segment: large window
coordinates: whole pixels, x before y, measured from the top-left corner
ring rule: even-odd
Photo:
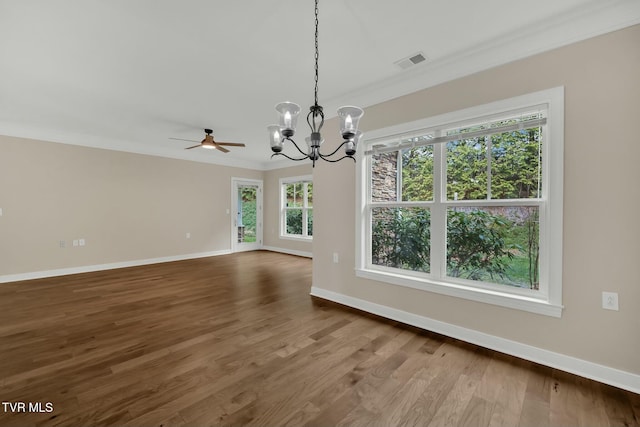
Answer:
[[[557,316],[561,313],[561,263],[563,112],[562,89],[554,89],[441,116],[381,131],[367,140],[359,182],[361,212],[358,239],[358,275],[450,295]]]
[[[285,238],[304,239],[311,239],[313,234],[313,184],[311,180],[311,176],[305,176],[282,179],[280,180],[281,194],[281,228],[280,236]]]

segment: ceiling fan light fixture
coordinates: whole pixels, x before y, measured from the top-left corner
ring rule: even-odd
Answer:
[[[198,142],[198,144],[190,147],[186,147],[185,150],[190,150],[196,148],[205,148],[210,150],[215,149],[223,153],[227,153],[230,151],[224,147],[226,146],[241,147],[245,147],[245,143],[225,142],[216,142],[213,137],[211,129],[205,128],[204,130],[206,135],[204,139],[200,141],[190,140],[179,138],[168,138],[183,141]]]
[[[320,153],[320,147],[323,141],[320,131],[324,123],[323,107],[318,104],[318,60],[319,56],[318,41],[318,0],[315,0],[315,75],[314,104],[310,107],[307,117],[307,122],[311,130],[310,137],[305,138],[308,148],[306,153],[300,148],[292,138],[295,133],[300,106],[292,102],[283,102],[276,105],[276,109],[279,114],[279,124],[268,126],[270,146],[273,153],[271,157],[281,155],[291,160],[298,161],[310,159],[314,168],[316,161],[320,159],[334,163],[346,158],[351,158],[355,163],[355,158],[357,143],[362,134],[358,129],[359,120],[365,112],[360,108],[352,106],[341,107],[338,111],[338,115],[341,121],[341,134],[344,140],[334,151],[329,154]],[[289,140],[303,157],[295,158],[283,153],[284,142]],[[345,156],[338,158],[332,157],[343,147],[345,148]]]

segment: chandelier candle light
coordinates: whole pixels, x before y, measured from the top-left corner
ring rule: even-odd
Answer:
[[[316,160],[321,159],[330,162],[337,162],[348,157],[355,160],[356,147],[362,134],[358,129],[358,123],[364,112],[360,107],[346,106],[338,108],[338,115],[341,125],[341,134],[344,141],[331,154],[322,154],[319,149],[324,141],[321,136],[320,131],[324,123],[324,115],[322,106],[318,105],[318,0],[315,0],[315,78],[314,101],[307,116],[307,122],[311,130],[311,136],[304,138],[308,146],[307,154],[303,151],[292,138],[295,133],[297,119],[301,109],[299,105],[291,102],[282,102],[275,107],[279,114],[279,124],[269,125],[268,130],[272,152],[272,157],[281,155],[291,160],[298,161],[310,159],[314,168]],[[285,141],[290,141],[304,157],[291,157],[282,152]],[[338,158],[332,157],[343,147],[345,148],[345,156]]]

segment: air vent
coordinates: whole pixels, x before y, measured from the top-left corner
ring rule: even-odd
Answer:
[[[402,69],[406,69],[425,61],[426,61],[426,56],[421,52],[419,52],[395,62],[393,63]]]

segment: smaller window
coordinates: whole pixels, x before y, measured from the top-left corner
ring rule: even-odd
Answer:
[[[308,240],[312,238],[313,232],[313,185],[311,176],[296,177],[284,178],[280,180],[281,195],[280,226],[280,238],[304,239]]]

